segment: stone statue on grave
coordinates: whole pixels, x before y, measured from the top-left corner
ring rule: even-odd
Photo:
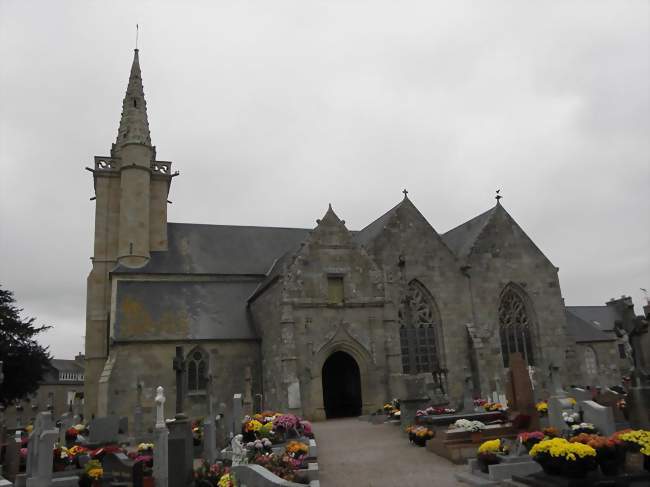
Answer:
[[[164,404],[166,400],[164,394],[164,390],[162,386],[159,386],[156,390],[155,402],[156,404],[156,428],[165,427],[164,410]]]
[[[247,463],[247,451],[243,444],[243,434],[239,434],[234,436],[231,442],[232,452],[232,466],[242,465]]]
[[[642,342],[644,335],[648,333],[649,325],[648,320],[640,316],[637,316],[632,319],[625,322],[619,320],[615,321],[615,329],[617,336],[623,340],[626,348],[626,355],[631,362],[632,370],[632,374],[641,384],[646,385],[650,384],[650,357],[646,358],[644,352]]]

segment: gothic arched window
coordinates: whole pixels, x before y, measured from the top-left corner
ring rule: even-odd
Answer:
[[[207,354],[202,349],[197,347],[190,352],[187,359],[187,376],[188,392],[202,391],[206,389],[207,383],[208,359]]]
[[[510,354],[516,352],[520,353],[528,365],[534,365],[533,349],[532,340],[531,322],[523,296],[519,291],[512,287],[508,287],[502,294],[498,311],[500,338],[504,367],[509,367],[509,362]]]
[[[412,281],[408,286],[406,294],[402,297],[398,313],[398,318],[400,326],[400,341],[403,373],[408,374],[440,371],[441,367],[438,342],[438,332],[439,320],[435,303],[422,285],[416,281]]]
[[[584,357],[585,367],[586,371],[589,376],[596,376],[598,373],[598,366],[596,354],[592,347],[586,347],[584,351]]]

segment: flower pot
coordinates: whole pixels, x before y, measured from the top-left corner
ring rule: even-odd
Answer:
[[[499,464],[502,460],[496,455],[479,455],[477,458],[477,463],[481,472],[485,473],[489,473],[489,466]]]
[[[143,480],[142,487],[155,487],[155,481],[153,477],[144,477]]]
[[[604,459],[598,461],[601,471],[604,476],[618,476],[622,469],[622,464],[618,460],[614,458],[615,459]]]
[[[420,447],[425,447],[427,438],[415,436],[413,443]]]
[[[629,473],[633,473],[638,472],[644,467],[644,462],[643,455],[639,452],[632,451],[628,451],[625,461],[625,471]]]

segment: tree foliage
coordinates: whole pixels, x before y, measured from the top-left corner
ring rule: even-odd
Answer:
[[[50,365],[50,356],[47,348],[39,345],[35,339],[36,335],[52,327],[35,325],[35,318],[21,319],[22,309],[16,306],[13,292],[0,288],[0,359],[3,363],[4,380],[0,388],[0,403],[7,404],[15,400],[23,398],[37,390],[40,381]]]

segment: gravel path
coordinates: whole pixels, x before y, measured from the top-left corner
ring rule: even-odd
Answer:
[[[428,451],[410,444],[398,427],[390,424],[373,425],[368,422],[352,418],[313,423],[318,446],[318,458],[321,487],[447,487],[463,485],[456,481],[453,474],[462,467],[457,466],[447,460]]]

